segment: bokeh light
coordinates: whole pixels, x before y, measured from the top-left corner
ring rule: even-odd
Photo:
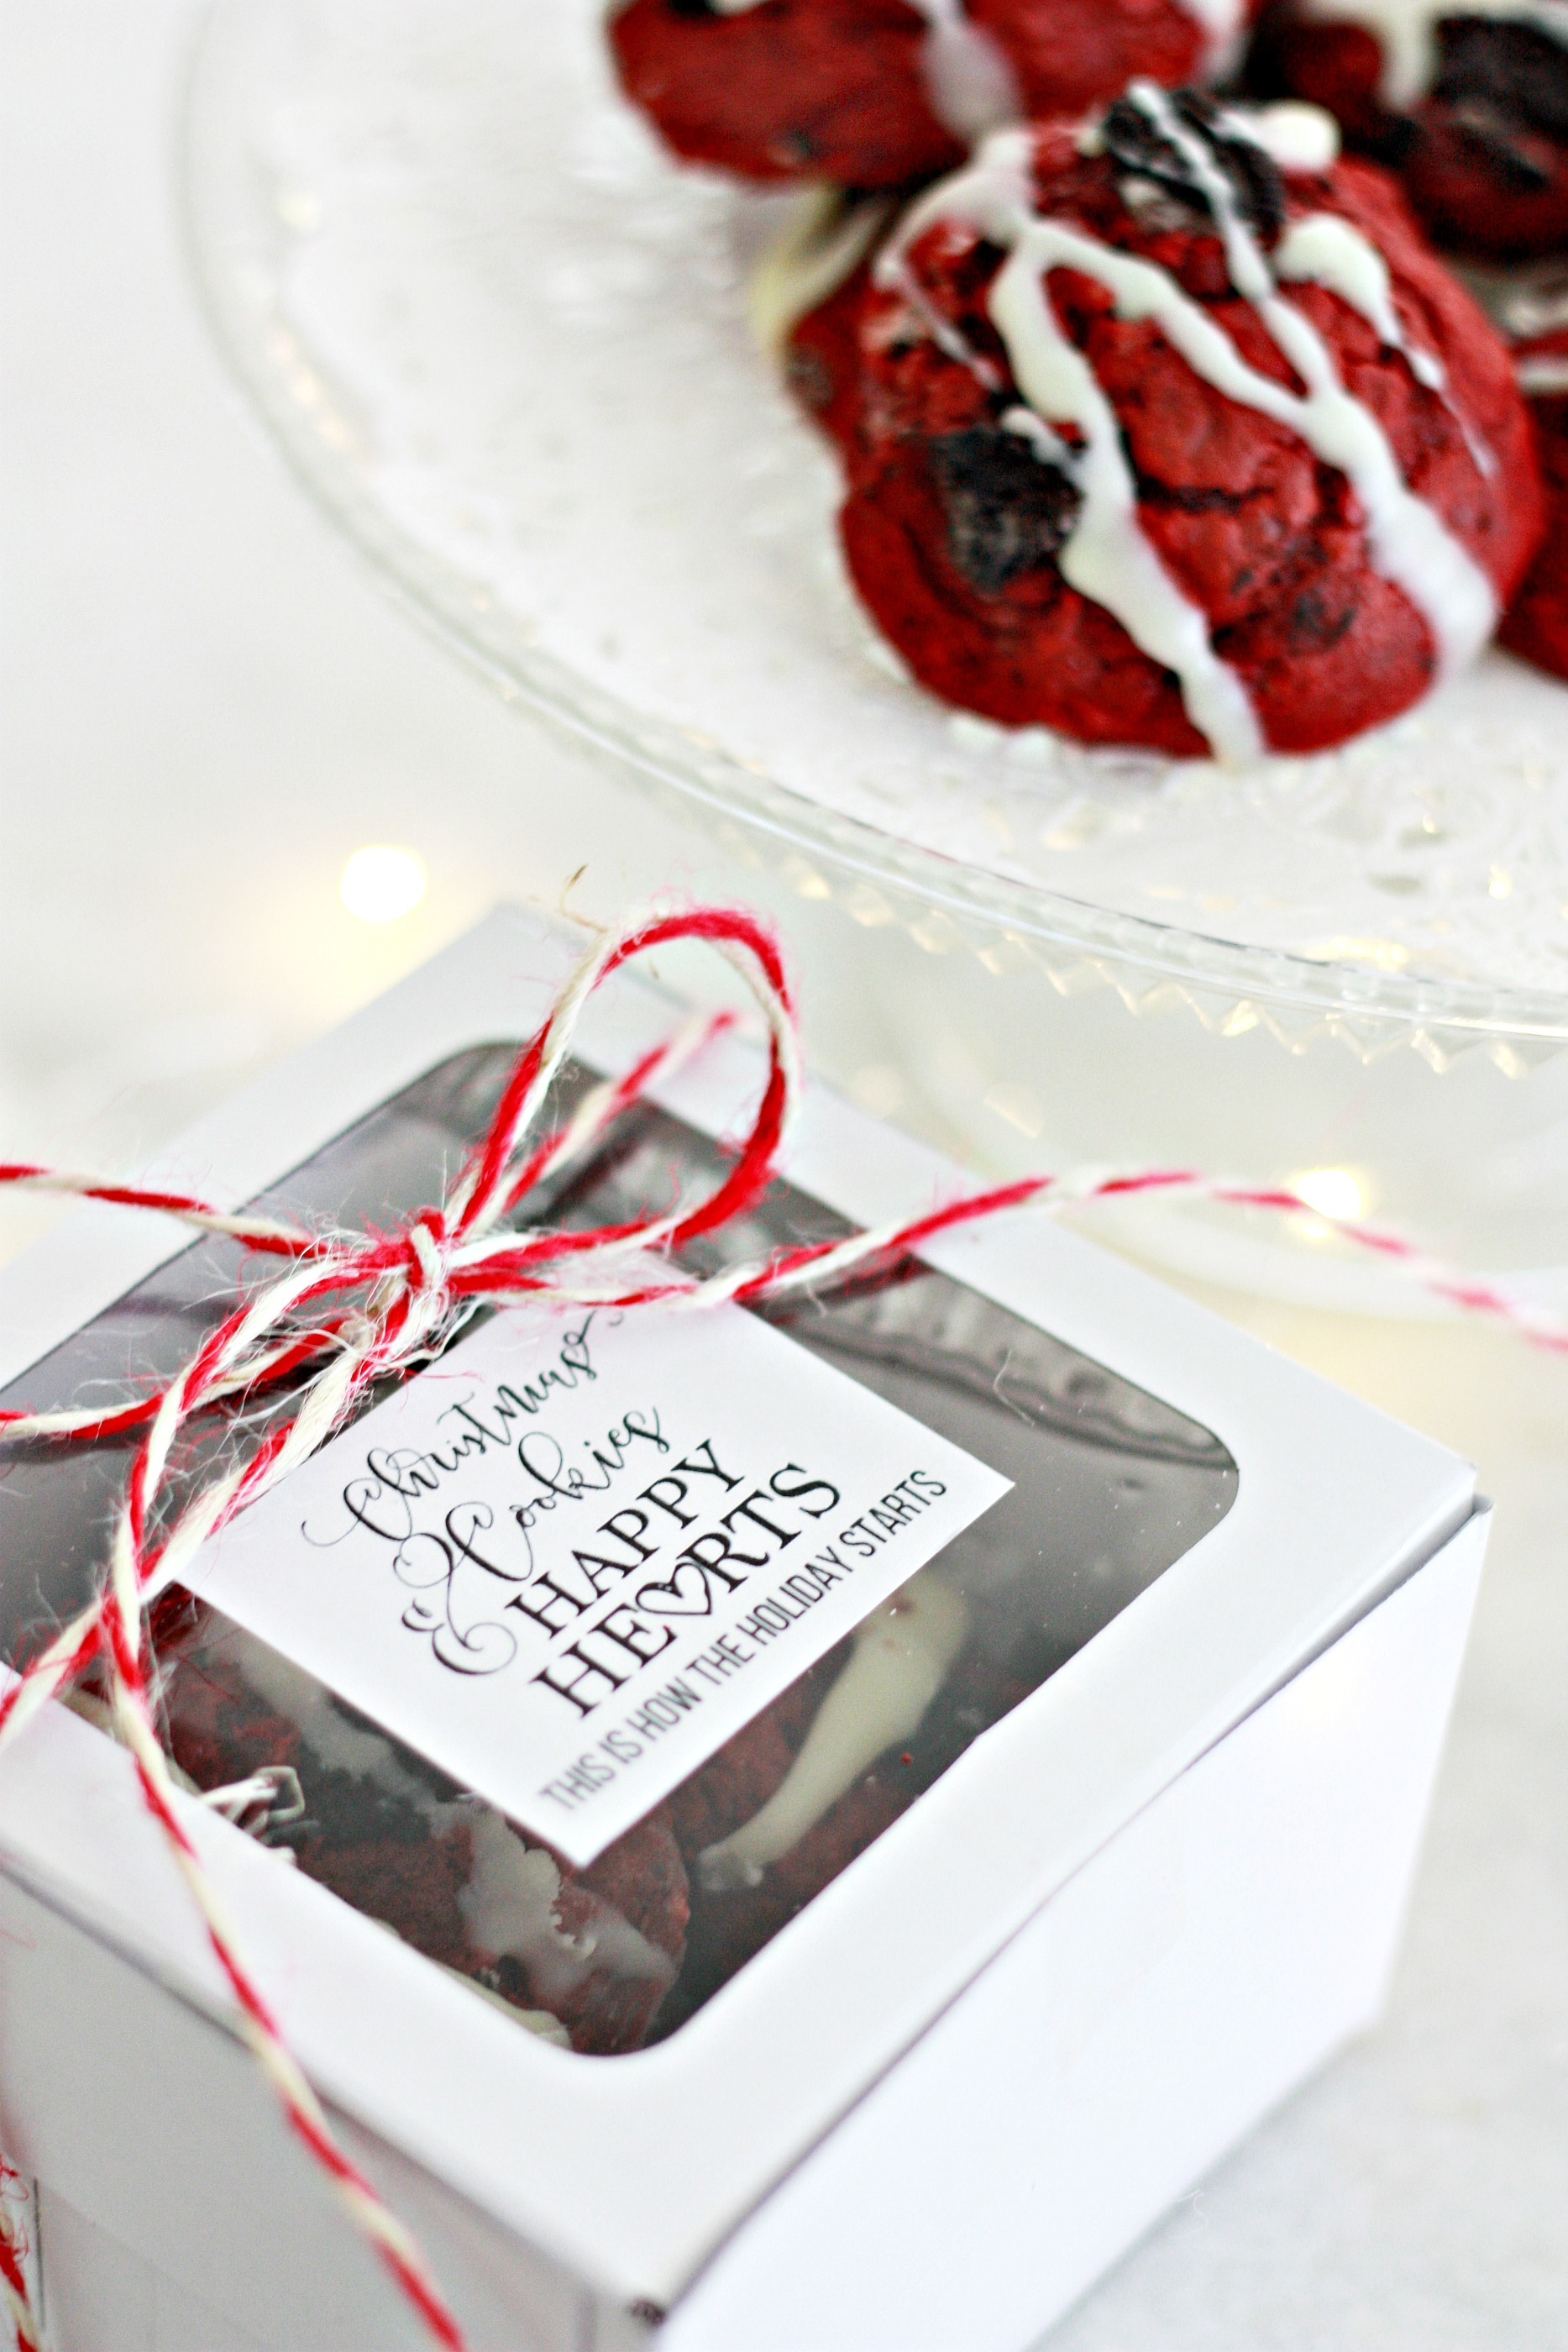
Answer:
[[[371,923],[387,923],[406,915],[423,900],[428,885],[424,863],[413,850],[392,845],[369,845],[357,850],[349,859],[340,877],[340,896],[345,909],[358,919]]]
[[[1354,1174],[1343,1169],[1326,1168],[1303,1171],[1290,1179],[1290,1189],[1324,1218],[1339,1223],[1360,1217],[1365,1205],[1363,1186]]]

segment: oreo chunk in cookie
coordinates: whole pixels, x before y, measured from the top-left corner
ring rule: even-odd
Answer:
[[[1163,122],[1132,94],[1121,96],[1105,112],[1098,131],[1101,142],[1126,179],[1148,183],[1212,223],[1215,211],[1214,173],[1223,181],[1237,215],[1268,245],[1276,240],[1285,216],[1285,193],[1279,165],[1234,110],[1223,108],[1204,92],[1186,89],[1173,92]]]
[[[1082,504],[1082,495],[1067,472],[1031,445],[1028,436],[1003,424],[977,424],[931,437],[929,460],[946,520],[947,549],[955,566],[981,593],[995,595],[1019,575],[1050,563],[1057,554]]]

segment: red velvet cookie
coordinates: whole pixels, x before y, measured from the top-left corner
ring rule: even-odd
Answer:
[[[1256,0],[632,0],[613,16],[609,32],[622,86],[679,155],[760,181],[825,180],[860,188],[899,187],[951,167],[983,131],[1022,115],[1079,110],[1113,95],[1134,73],[1169,83],[1202,78],[1227,66]]]
[[[267,1842],[288,1849],[301,1871],[440,1964],[469,1977],[517,2009],[553,2016],[580,2052],[606,2055],[640,2047],[682,1965],[689,1908],[687,1874],[666,1811],[658,1808],[585,1869],[578,1872],[339,1702],[310,1678],[187,1593],[173,1588],[153,1612],[164,1737],[174,1764],[203,1790],[245,1782],[265,1766],[296,1774],[304,1811],[267,1831]]]
[[[813,216],[795,228],[767,259],[753,287],[753,311],[760,342],[780,362],[787,385],[806,415],[847,457],[857,436],[861,409],[860,317],[871,287],[874,256],[899,216],[896,198],[824,190],[812,199]]]
[[[1282,0],[1266,16],[1252,58],[1252,80],[1266,94],[1289,93],[1325,106],[1337,116],[1352,143],[1399,172],[1414,205],[1437,241],[1499,256],[1539,254],[1568,241],[1568,24],[1527,5],[1470,13],[1438,0],[1406,0],[1392,9],[1386,0]]]
[[[690,1909],[687,1874],[666,1808],[647,1815],[580,1874],[561,1864],[561,1886],[553,1906],[553,1923],[573,1951],[578,1980],[565,1985],[538,1962],[524,1969],[519,1989],[524,2005],[546,2009],[568,2029],[574,2050],[591,2054],[615,2054],[641,2048],[681,1968]]]
[[[829,1808],[788,1853],[770,1865],[757,1885],[705,1893],[699,1899],[706,1941],[721,1955],[720,1977],[733,1975],[894,1822],[922,1791],[914,1773],[893,1757],[870,1770]]]
[[[671,1819],[683,1855],[693,1869],[704,1849],[729,1836],[765,1806],[785,1778],[824,1698],[843,1668],[851,1644],[841,1641],[738,1731],[674,1792],[670,1801]]]
[[[1332,122],[1299,107],[1247,117],[1138,83],[1096,124],[995,133],[970,167],[921,198],[879,258],[860,320],[862,415],[841,526],[850,569],[865,604],[920,680],[947,699],[1010,725],[1040,722],[1087,740],[1228,758],[1320,750],[1396,716],[1479,649],[1521,580],[1539,531],[1540,489],[1528,419],[1502,341],[1421,240],[1392,184],[1371,165],[1333,161]]]
[[[1568,678],[1568,326],[1522,339],[1516,348],[1519,379],[1529,402],[1535,425],[1544,488],[1547,523],[1539,551],[1504,619],[1499,636],[1506,646],[1549,671]]]
[[[841,287],[796,322],[785,341],[782,352],[786,380],[797,402],[821,431],[847,457],[858,436],[862,408],[858,332],[861,312],[870,287],[870,263],[862,261]]]
[[[1003,1657],[972,1646],[957,1657],[916,1729],[894,1739],[811,1820],[796,1841],[753,1876],[715,1874],[706,1867],[704,1849],[731,1837],[772,1798],[810,1729],[813,1716],[851,1659],[847,1643],[795,1687],[791,1717],[781,1724],[760,1717],[680,1791],[672,1806],[693,1881],[692,1957],[677,1999],[712,1990],[733,1975],[902,1816],[969,1744],[977,1729],[996,1721],[1038,1687],[1038,1675],[1016,1671]]]
[[[859,320],[875,254],[900,217],[904,199],[893,191],[868,192],[824,187],[803,193],[795,200],[785,229],[764,256],[751,280],[748,303],[757,343],[781,366],[787,385],[809,418],[845,453],[855,435],[860,396]]]

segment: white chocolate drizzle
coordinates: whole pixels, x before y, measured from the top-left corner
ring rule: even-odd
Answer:
[[[1178,6],[1197,24],[1206,39],[1200,69],[1205,76],[1216,76],[1226,72],[1239,60],[1248,22],[1245,0],[1177,0]]]
[[[1446,677],[1473,658],[1495,626],[1498,602],[1490,581],[1431,507],[1406,486],[1391,445],[1374,414],[1343,385],[1332,353],[1304,312],[1279,296],[1265,256],[1239,212],[1229,183],[1204,142],[1183,123],[1163,92],[1149,83],[1137,83],[1130,91],[1161,133],[1178,148],[1206,194],[1222,237],[1232,284],[1257,310],[1272,340],[1308,389],[1304,402],[1244,366],[1228,339],[1220,338],[1241,374],[1227,383],[1210,376],[1218,388],[1292,426],[1319,457],[1345,474],[1365,511],[1369,554],[1376,569],[1400,587],[1427,622],[1436,644],[1439,677]]]
[[[1438,57],[1437,27],[1447,17],[1485,17],[1528,26],[1568,45],[1568,0],[1304,0],[1304,15],[1317,22],[1357,25],[1375,37],[1384,57],[1378,93],[1385,106],[1395,111],[1410,110],[1427,94],[1435,79]]]
[[[568,1997],[597,1964],[622,1978],[668,1985],[674,1974],[674,1963],[608,1903],[599,1903],[592,1932],[575,1938],[563,1930],[556,1910],[562,1886],[559,1866],[544,1849],[527,1846],[500,1816],[486,1808],[470,1808],[472,1867],[469,1880],[458,1894],[458,1907],[475,1948],[495,1957],[513,1957],[528,1968],[532,1987],[546,2001]]]
[[[938,122],[967,147],[1001,125],[1020,121],[1025,111],[1012,68],[1003,49],[989,33],[968,17],[962,0],[909,0],[928,23],[922,60],[929,101]]]
[[[1284,175],[1316,175],[1329,171],[1340,157],[1342,142],[1338,122],[1324,108],[1303,101],[1283,100],[1260,108],[1228,111],[1228,124],[1252,138],[1270,156]]]
[[[1313,282],[1332,291],[1369,322],[1384,343],[1405,353],[1417,379],[1430,388],[1441,390],[1447,380],[1442,364],[1432,355],[1411,347],[1393,301],[1390,277],[1384,257],[1354,226],[1338,215],[1318,212],[1290,224],[1270,257],[1273,273],[1281,279]]]
[[[776,356],[800,321],[839,290],[870,253],[894,217],[895,197],[847,202],[841,191],[825,185],[804,193],[784,230],[765,254],[748,287],[748,306],[753,334],[763,352]]]
[[[1542,353],[1522,358],[1517,362],[1516,374],[1521,389],[1528,397],[1540,398],[1557,396],[1568,392],[1568,353]]]
[[[1057,557],[1061,574],[1081,594],[1115,614],[1143,652],[1179,677],[1188,718],[1222,758],[1239,762],[1259,756],[1265,746],[1243,681],[1213,651],[1207,614],[1173,581],[1139,522],[1136,485],[1124,447],[1119,420],[1086,359],[1061,331],[1044,281],[1048,269],[1062,265],[1084,269],[1111,287],[1124,317],[1141,314],[1127,301],[1136,281],[1109,249],[1067,227],[1040,220],[1023,233],[992,288],[988,306],[1025,400],[1043,417],[1075,426],[1083,438],[1069,470],[1081,499],[1079,517]],[[1150,270],[1150,278],[1175,289],[1163,272]],[[1150,268],[1134,260],[1132,272]]]
[[[1280,279],[1313,282],[1333,293],[1367,320],[1385,345],[1402,353],[1418,383],[1437,394],[1460,428],[1479,471],[1489,477],[1496,473],[1497,458],[1490,445],[1473,428],[1450,394],[1447,370],[1437,355],[1412,343],[1396,308],[1387,264],[1376,247],[1350,223],[1335,214],[1313,214],[1290,225],[1270,257],[1272,269]]]
[[[1332,352],[1306,314],[1281,295],[1267,257],[1239,213],[1230,184],[1207,145],[1181,120],[1158,87],[1140,80],[1128,90],[1158,134],[1176,149],[1217,225],[1233,287],[1251,304],[1305,391],[1298,392],[1251,368],[1222,328],[1163,268],[1032,210],[1029,133],[998,133],[987,142],[972,165],[918,201],[878,265],[878,278],[910,294],[909,247],[936,221],[960,221],[1009,254],[990,291],[988,309],[1029,408],[1050,425],[1073,426],[1082,442],[1067,455],[1038,453],[1068,473],[1081,497],[1077,516],[1056,560],[1063,577],[1081,593],[1113,614],[1142,650],[1176,676],[1188,718],[1223,761],[1244,762],[1265,748],[1245,684],[1214,652],[1207,614],[1183,593],[1144,531],[1119,421],[1084,356],[1061,331],[1046,282],[1052,268],[1070,268],[1105,287],[1124,320],[1151,320],[1196,373],[1223,395],[1280,422],[1350,481],[1364,511],[1370,559],[1427,621],[1442,677],[1471,658],[1493,628],[1498,604],[1490,580],[1430,506],[1408,489],[1382,425],[1342,383]],[[1377,303],[1378,287],[1342,241],[1318,236],[1295,252],[1301,277],[1327,272],[1353,282],[1361,299]]]
[[[852,1654],[826,1696],[799,1753],[777,1791],[749,1822],[698,1855],[698,1876],[705,1890],[717,1892],[758,1885],[768,1866],[789,1852],[883,1751],[912,1738],[964,1644],[968,1613],[962,1597],[939,1576],[926,1570],[869,1616],[855,1633]]]
[[[1471,269],[1463,273],[1471,289],[1511,341],[1528,340],[1568,328],[1568,269],[1559,257],[1519,271],[1500,272]]]

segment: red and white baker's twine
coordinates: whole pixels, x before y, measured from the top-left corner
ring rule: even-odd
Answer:
[[[318,1233],[264,1217],[227,1213],[194,1199],[33,1166],[0,1165],[0,1183],[155,1211],[286,1262],[287,1271],[234,1309],[166,1387],[105,1410],[0,1413],[0,1440],[89,1441],[144,1429],[113,1529],[107,1576],[97,1598],[0,1698],[0,1748],[89,1666],[108,1674],[116,1732],[132,1755],[142,1795],[184,1874],[250,2043],[293,2126],[437,2344],[455,2352],[464,2340],[415,2241],[343,2153],[256,1980],[191,1834],[156,1731],[145,1612],[212,1535],[327,1443],[374,1384],[432,1358],[476,1305],[556,1299],[576,1305],[701,1309],[723,1301],[752,1302],[835,1281],[869,1260],[892,1258],[961,1224],[1028,1204],[1055,1208],[1157,1192],[1311,1216],[1311,1204],[1290,1190],[1218,1180],[1186,1169],[1019,1180],[833,1243],[804,1245],[701,1279],[683,1274],[674,1260],[684,1244],[747,1213],[768,1185],[802,1087],[795,1014],[777,941],[745,910],[702,908],[635,921],[587,954],[513,1067],[491,1125],[441,1206],[423,1209],[392,1233]],[[713,1194],[695,1207],[580,1233],[507,1226],[508,1213],[727,1024],[724,1014],[689,1024],[626,1074],[592,1090],[565,1126],[535,1145],[528,1141],[589,996],[620,965],[647,950],[689,938],[711,943],[740,973],[763,1013],[768,1036],[768,1078],[749,1130]],[[197,1414],[257,1402],[292,1381],[284,1411],[246,1455],[210,1477],[165,1528],[156,1517],[176,1438]],[[1442,1301],[1500,1320],[1538,1343],[1568,1353],[1568,1328],[1560,1319],[1452,1271],[1400,1236],[1355,1223],[1339,1227],[1347,1243],[1404,1268]],[[38,2342],[20,2266],[0,2238],[0,2286],[24,2352]],[[664,1261],[651,1280],[647,1253]]]
[[[31,2199],[22,2176],[0,2158],[0,2290],[19,2352],[44,2352],[27,2292],[25,2265],[32,2248],[26,2221],[31,2210]]]

